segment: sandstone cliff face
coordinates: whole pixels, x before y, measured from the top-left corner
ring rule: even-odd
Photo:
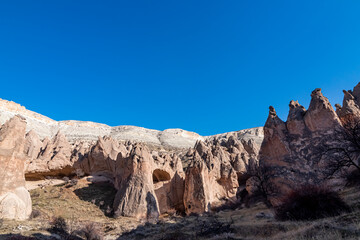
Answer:
[[[273,193],[272,202],[276,204],[276,198],[294,188],[303,184],[315,184],[320,182],[323,178],[321,168],[325,165],[321,162],[316,150],[325,138],[333,133],[335,128],[341,127],[340,121],[328,100],[322,94],[320,89],[316,89],[312,92],[309,109],[307,110],[297,102],[291,101],[289,113],[287,121],[283,122],[277,115],[274,108],[270,107],[269,115],[264,127],[264,140],[261,147],[260,154],[260,165],[264,166],[271,170],[273,175],[269,184],[273,185],[277,191]]]
[[[75,167],[82,169],[85,174],[92,175],[102,175],[112,180],[115,176],[116,168],[116,163],[117,157],[120,152],[125,156],[128,150],[124,144],[121,144],[110,137],[102,137],[104,138],[99,137],[99,138],[95,145],[92,146],[90,151],[81,154],[85,156],[80,156],[79,160],[75,163]]]
[[[32,209],[30,195],[25,187],[24,169],[25,157],[23,153],[24,150],[26,122],[21,116],[15,116],[1,127],[0,132],[0,218],[8,219],[25,220],[30,216]]]
[[[35,132],[30,131],[26,137],[26,147],[25,152],[29,159],[27,164],[26,175],[27,179],[40,179],[46,176],[64,176],[72,174],[74,171],[73,164],[74,166],[74,161],[72,161],[71,156],[73,151],[71,146],[64,135],[60,132],[57,133],[52,140],[46,138],[41,142]]]
[[[152,156],[154,165],[152,167],[153,182],[156,196],[159,203],[160,213],[171,212],[173,211],[184,212],[184,205],[183,201],[184,191],[184,187],[185,173],[184,175],[181,159],[174,153],[171,154],[163,152],[152,152]]]
[[[156,202],[156,210],[159,213],[149,214],[153,217],[161,213],[179,211],[184,212],[183,200],[184,184],[184,174],[181,159],[174,153],[170,153],[162,151],[151,151],[145,145],[128,141],[124,143],[120,143],[109,137],[102,137],[90,149],[88,152],[82,152],[78,161],[74,164],[74,168],[79,169],[84,173],[88,175],[98,175],[106,178],[113,183],[118,192],[114,206],[116,216],[127,216],[139,218],[145,217],[143,209],[148,205],[147,198],[141,194],[147,194],[151,195],[152,202]],[[145,190],[141,188],[145,186]]]
[[[135,145],[128,156],[123,156],[119,153],[116,165],[115,186],[118,190],[118,191],[115,197],[114,204],[115,216],[125,216],[149,219],[157,219],[159,215],[159,207],[154,188],[152,176],[152,170],[153,160],[148,150],[145,146]]]
[[[42,141],[45,137],[52,139],[59,131],[64,135],[70,143],[74,143],[78,141],[87,142],[97,141],[98,137],[110,136],[117,141],[131,141],[142,142],[151,145],[176,148],[186,148],[193,147],[197,140],[202,140],[205,138],[198,134],[180,129],[169,129],[162,131],[160,131],[133,126],[123,126],[111,127],[105,124],[96,123],[87,121],[76,121],[72,120],[66,121],[56,121],[42,115],[29,110],[17,103],[0,99],[0,124],[1,124],[18,114],[24,117],[27,122],[27,131],[33,130],[39,137]]]
[[[0,123],[8,119],[18,113],[25,117],[28,123],[26,127],[28,131],[22,149],[17,149],[26,155],[25,175],[28,180],[42,179],[48,176],[60,177],[73,175],[78,172],[82,174],[103,176],[110,180],[118,190],[114,207],[116,215],[120,215],[141,218],[156,218],[159,214],[176,211],[184,212],[186,207],[188,213],[208,211],[210,206],[235,196],[239,180],[245,182],[248,162],[256,162],[263,135],[262,127],[206,137],[202,137],[197,134],[179,129],[171,129],[159,131],[130,126],[110,127],[106,125],[89,122],[69,121],[58,122],[28,110],[16,103],[0,100]],[[203,191],[203,197],[199,199],[193,194]],[[186,181],[183,167],[188,168],[188,164],[190,167],[187,172]],[[182,161],[187,159],[188,161],[184,167]],[[196,141],[199,143],[193,148]]]
[[[348,116],[352,116],[359,117],[360,115],[360,83],[358,83],[354,88],[353,90],[343,90],[344,96],[343,103],[343,107],[338,104],[334,105],[336,106],[336,112],[340,118],[340,119],[344,119]]]
[[[235,197],[239,184],[244,184],[247,177],[248,168],[252,164],[257,164],[258,160],[257,158],[260,147],[253,139],[247,139],[241,138],[240,140],[234,135],[229,135],[231,136],[210,138],[206,142],[198,141],[193,152],[191,164],[186,171],[185,182],[184,203],[187,214],[194,213],[200,213],[209,211],[212,207],[222,203],[227,199],[232,199]]]

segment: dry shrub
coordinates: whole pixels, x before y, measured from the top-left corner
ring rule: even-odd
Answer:
[[[235,230],[232,227],[233,223],[234,223],[233,219],[230,219],[230,221],[223,222],[219,220],[216,216],[212,215],[211,214],[207,220],[202,222],[198,227],[196,234],[199,237],[204,237],[209,238],[214,236],[220,233],[231,233]]]
[[[337,193],[325,187],[309,186],[304,186],[300,188],[293,191],[284,197],[279,205],[275,207],[275,217],[279,220],[312,220],[332,216],[336,216],[344,212],[350,211],[349,207],[340,197]]]
[[[50,223],[51,229],[49,229],[53,232],[60,233],[66,233],[68,231],[68,227],[66,222],[64,218],[60,216],[61,217],[55,217]]]
[[[41,212],[39,210],[33,209],[30,216],[30,219],[34,219],[40,216],[41,214]]]
[[[86,224],[81,230],[82,235],[84,236],[86,240],[102,240],[103,238],[101,233],[98,227],[93,223],[88,223],[90,224]]]

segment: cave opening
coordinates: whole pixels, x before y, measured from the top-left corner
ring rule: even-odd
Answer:
[[[155,169],[153,173],[153,183],[158,183],[158,182],[171,180],[171,178],[169,173],[163,170],[159,169]]]

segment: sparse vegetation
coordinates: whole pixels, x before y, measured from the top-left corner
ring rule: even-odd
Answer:
[[[341,213],[349,211],[349,207],[340,197],[336,192],[330,190],[325,187],[309,186],[305,186],[300,188],[293,191],[285,196],[279,205],[275,207],[275,215],[277,219],[282,220],[312,220],[327,217],[340,215]]]
[[[93,223],[87,223],[81,230],[81,235],[83,235],[84,236],[86,240],[102,240],[103,238],[97,225]]]
[[[33,209],[31,215],[30,214],[30,219],[34,219],[40,216],[41,215],[41,211],[37,210],[38,209]]]
[[[220,233],[231,233],[235,230],[232,228],[232,224],[234,223],[233,219],[229,219],[231,220],[227,222],[225,221],[221,221],[215,216],[217,215],[210,215],[208,221],[202,222],[200,225],[199,231],[197,233],[196,231],[196,236],[205,237],[210,237],[215,236]]]
[[[247,195],[243,198],[242,197],[242,202],[245,203],[245,206],[248,207],[252,204],[261,201],[268,207],[273,207],[270,201],[270,197],[275,195],[278,189],[274,186],[270,180],[274,176],[273,169],[270,167],[257,164],[259,163],[254,163],[249,165],[248,170],[249,179],[251,179],[252,189],[253,187],[254,191],[251,196]]]
[[[272,209],[267,208],[261,201],[253,204],[248,208],[237,208],[233,210],[227,210],[199,215],[183,217],[177,215],[171,216],[161,216],[158,223],[151,224],[124,217],[116,219],[107,216],[100,208],[110,188],[104,185],[94,185],[81,179],[74,187],[67,188],[63,185],[57,186],[49,186],[32,190],[33,202],[33,209],[41,211],[41,216],[24,222],[17,222],[4,220],[3,225],[0,229],[0,239],[7,239],[11,237],[15,239],[49,239],[51,227],[50,223],[53,218],[59,216],[63,217],[67,225],[67,233],[52,233],[64,239],[86,239],[96,231],[102,236],[112,239],[138,239],[157,240],[196,239],[200,240],[211,239],[264,239],[275,240],[279,239],[292,240],[321,239],[325,240],[332,239],[357,239],[360,235],[360,190],[356,187],[347,188],[339,194],[351,208],[353,212],[345,212],[338,216],[330,217],[308,221],[279,221],[273,217]],[[95,204],[90,202],[95,199]],[[104,205],[108,204],[105,200]]]
[[[50,231],[57,233],[66,233],[68,231],[68,227],[66,222],[64,218],[60,216],[61,217],[56,217],[51,221],[50,226],[51,226]]]

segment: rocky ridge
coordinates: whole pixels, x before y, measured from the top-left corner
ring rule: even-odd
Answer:
[[[66,136],[67,140],[71,143],[78,141],[90,141],[88,142],[96,141],[98,137],[111,136],[114,140],[123,141],[129,140],[161,146],[167,146],[177,148],[186,148],[193,147],[197,140],[203,140],[204,138],[196,133],[187,131],[180,129],[167,129],[163,131],[154,130],[133,126],[121,126],[111,127],[105,124],[86,121],[76,121],[72,120],[66,121],[56,121],[35,112],[28,110],[23,106],[14,102],[0,99],[0,124],[4,124],[8,120],[16,115],[21,115],[27,120],[27,132],[32,130],[38,135],[40,139],[53,138],[59,131]]]
[[[335,111],[327,98],[323,96],[320,88],[316,89],[312,92],[310,105],[307,110],[296,101],[291,101],[289,105],[289,113],[286,123],[278,117],[274,108],[270,106],[269,111],[269,115],[264,127],[264,138],[259,155],[259,165],[264,168],[271,177],[268,183],[273,189],[270,195],[271,202],[276,205],[278,200],[285,194],[289,192],[293,189],[303,185],[319,185],[323,184],[334,187],[339,186],[343,186],[340,176],[333,176],[331,180],[327,179],[325,170],[329,164],[327,159],[322,158],[321,151],[323,151],[323,146],[334,146],[333,137],[337,132],[343,128],[342,119],[350,115],[359,118],[360,114],[359,102],[360,100],[360,83],[352,90],[344,91],[344,97],[343,106],[336,104],[337,111]]]

